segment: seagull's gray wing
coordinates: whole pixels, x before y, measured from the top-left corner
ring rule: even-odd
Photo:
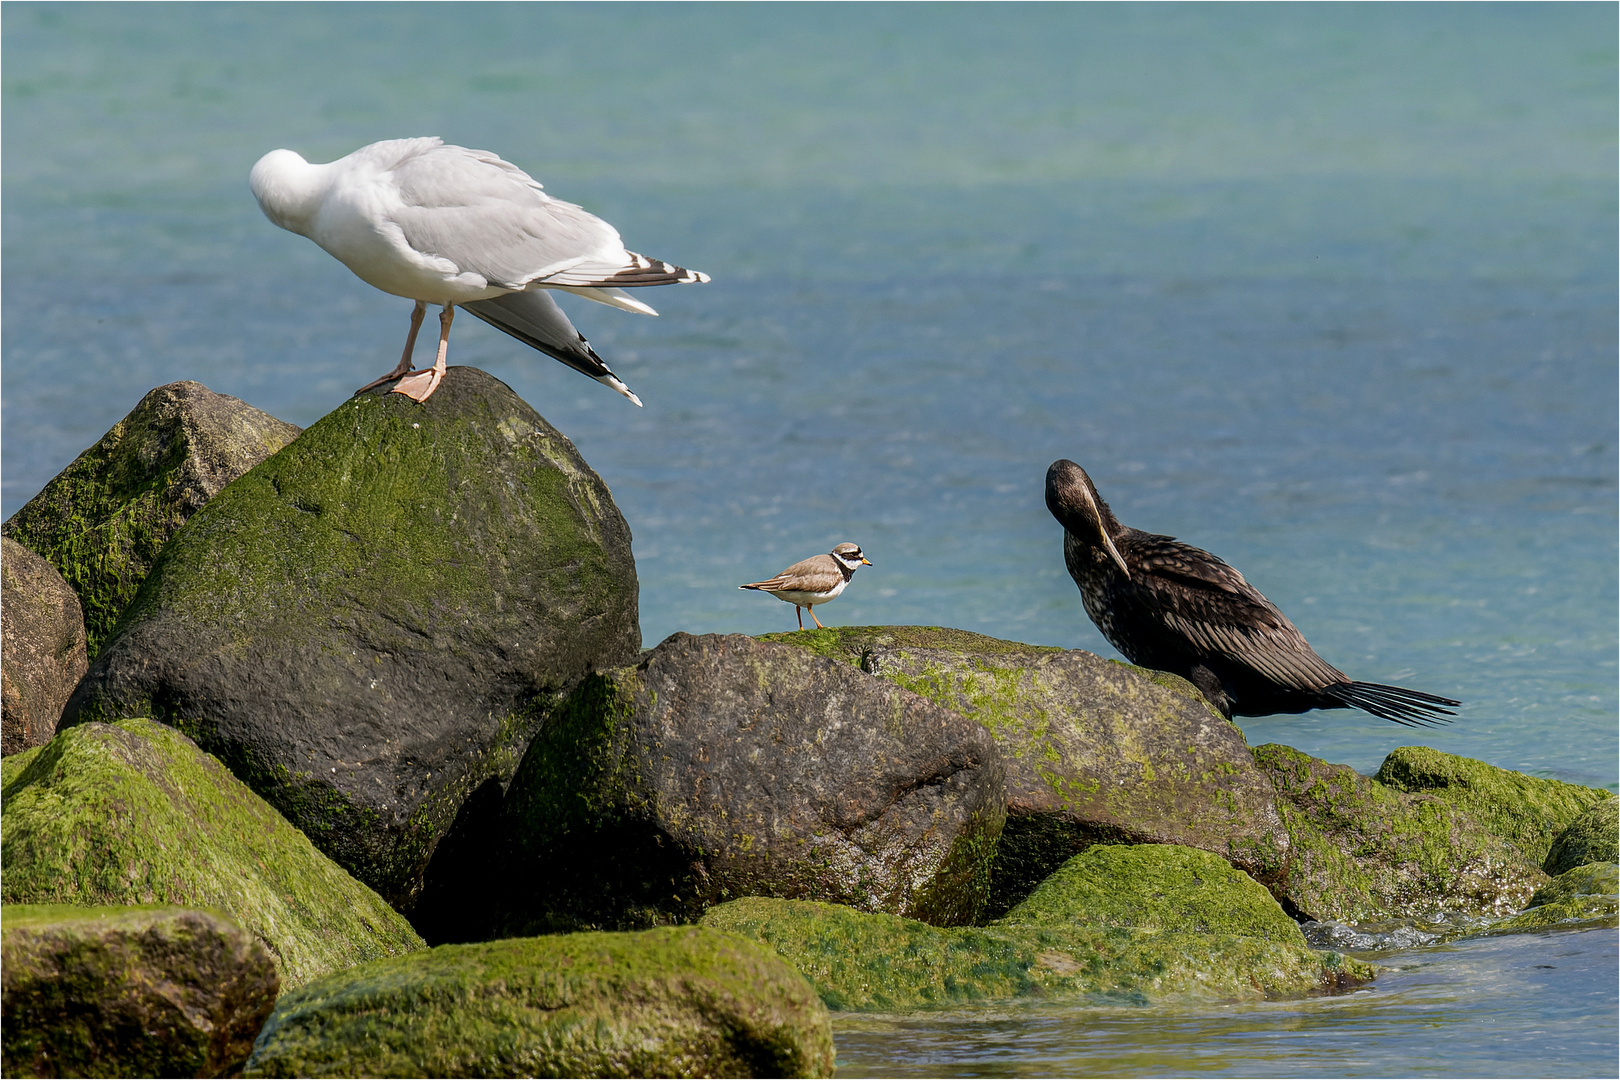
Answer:
[[[401,204],[390,213],[413,250],[448,259],[464,272],[478,273],[495,286],[516,289],[532,286],[573,286],[604,289],[708,280],[706,276],[628,252],[615,228],[579,207],[546,195],[537,180],[491,153],[442,144],[406,155],[391,170]]]
[[[545,290],[528,290],[459,305],[465,310],[530,346],[611,387],[640,407],[641,401],[608,367],[573,326],[551,296]]]

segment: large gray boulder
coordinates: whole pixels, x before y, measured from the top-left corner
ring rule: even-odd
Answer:
[[[636,665],[594,675],[547,719],[506,794],[504,827],[514,853],[497,865],[516,893],[504,931],[514,933],[538,924],[625,926],[693,919],[711,904],[750,895],[827,900],[946,925],[973,922],[983,910],[990,857],[1004,817],[1002,758],[983,727],[888,682],[798,649],[732,636],[675,634]]]
[[[5,523],[2,531],[54,565],[82,601],[90,655],[93,659],[144,580],[165,543],[194,514],[229,483],[293,440],[300,430],[230,396],[217,394],[197,382],[183,381],[155,388],[95,445],[86,450]]]
[[[1088,652],[1027,645],[951,629],[927,627],[854,627],[769,635],[765,638],[849,662],[983,724],[992,733],[1007,763],[1007,819],[996,858],[991,914],[1003,913],[1077,853],[1096,843],[1177,844],[1212,852],[1270,887],[1283,879],[1289,852],[1288,834],[1277,811],[1273,784],[1256,766],[1240,729],[1214,712],[1194,687],[1177,677],[1104,660]]]
[[[4,935],[0,940],[0,1021],[4,1024],[3,1065],[6,1076],[225,1076],[238,1074],[277,998],[279,980],[273,960],[255,937],[217,913],[168,907],[133,907],[7,906],[0,915]]]
[[[7,537],[0,537],[0,755],[9,755],[51,740],[63,707],[88,666],[84,623],[79,599],[50,563]]]
[[[832,1076],[833,1048],[830,1018],[811,986],[768,948],[734,935],[696,926],[622,934],[585,933],[441,947],[408,957],[362,965],[282,996],[244,1071],[247,1076],[615,1077]]]
[[[413,907],[427,862],[469,795],[487,781],[510,778],[550,699],[591,671],[631,662],[639,653],[637,590],[630,532],[605,485],[564,437],[502,383],[477,369],[456,367],[425,405],[378,390],[348,401],[208,503],[167,545],[137,598],[64,711],[64,725],[144,714],[178,727],[219,758],[330,856],[404,912]]]

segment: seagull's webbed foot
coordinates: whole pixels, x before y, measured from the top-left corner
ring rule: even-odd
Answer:
[[[384,383],[398,379],[411,371],[414,349],[419,330],[425,314],[426,302],[420,300],[415,302],[406,343],[400,361],[392,371],[356,390],[356,394],[362,393]]]
[[[438,387],[445,375],[448,337],[453,316],[454,305],[446,302],[440,316],[441,327],[440,338],[434,367],[426,371],[410,373],[401,378],[391,392],[404,395],[420,403],[426,401]]]

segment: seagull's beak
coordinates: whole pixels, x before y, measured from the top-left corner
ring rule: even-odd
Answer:
[[[1109,554],[1127,578],[1131,577],[1128,566],[1122,556],[1105,530],[1101,528],[1099,522],[1099,532],[1102,538],[1103,544]]]

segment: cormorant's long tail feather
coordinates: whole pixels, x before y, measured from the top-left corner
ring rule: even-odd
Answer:
[[[532,289],[461,304],[462,308],[513,337],[612,388],[640,407],[642,402],[609,368],[572,324],[546,290]]]
[[[1326,687],[1321,692],[1350,706],[1359,708],[1375,716],[1408,726],[1432,726],[1453,722],[1448,718],[1455,715],[1447,706],[1456,707],[1460,705],[1458,701],[1400,687],[1360,682],[1350,682]]]

